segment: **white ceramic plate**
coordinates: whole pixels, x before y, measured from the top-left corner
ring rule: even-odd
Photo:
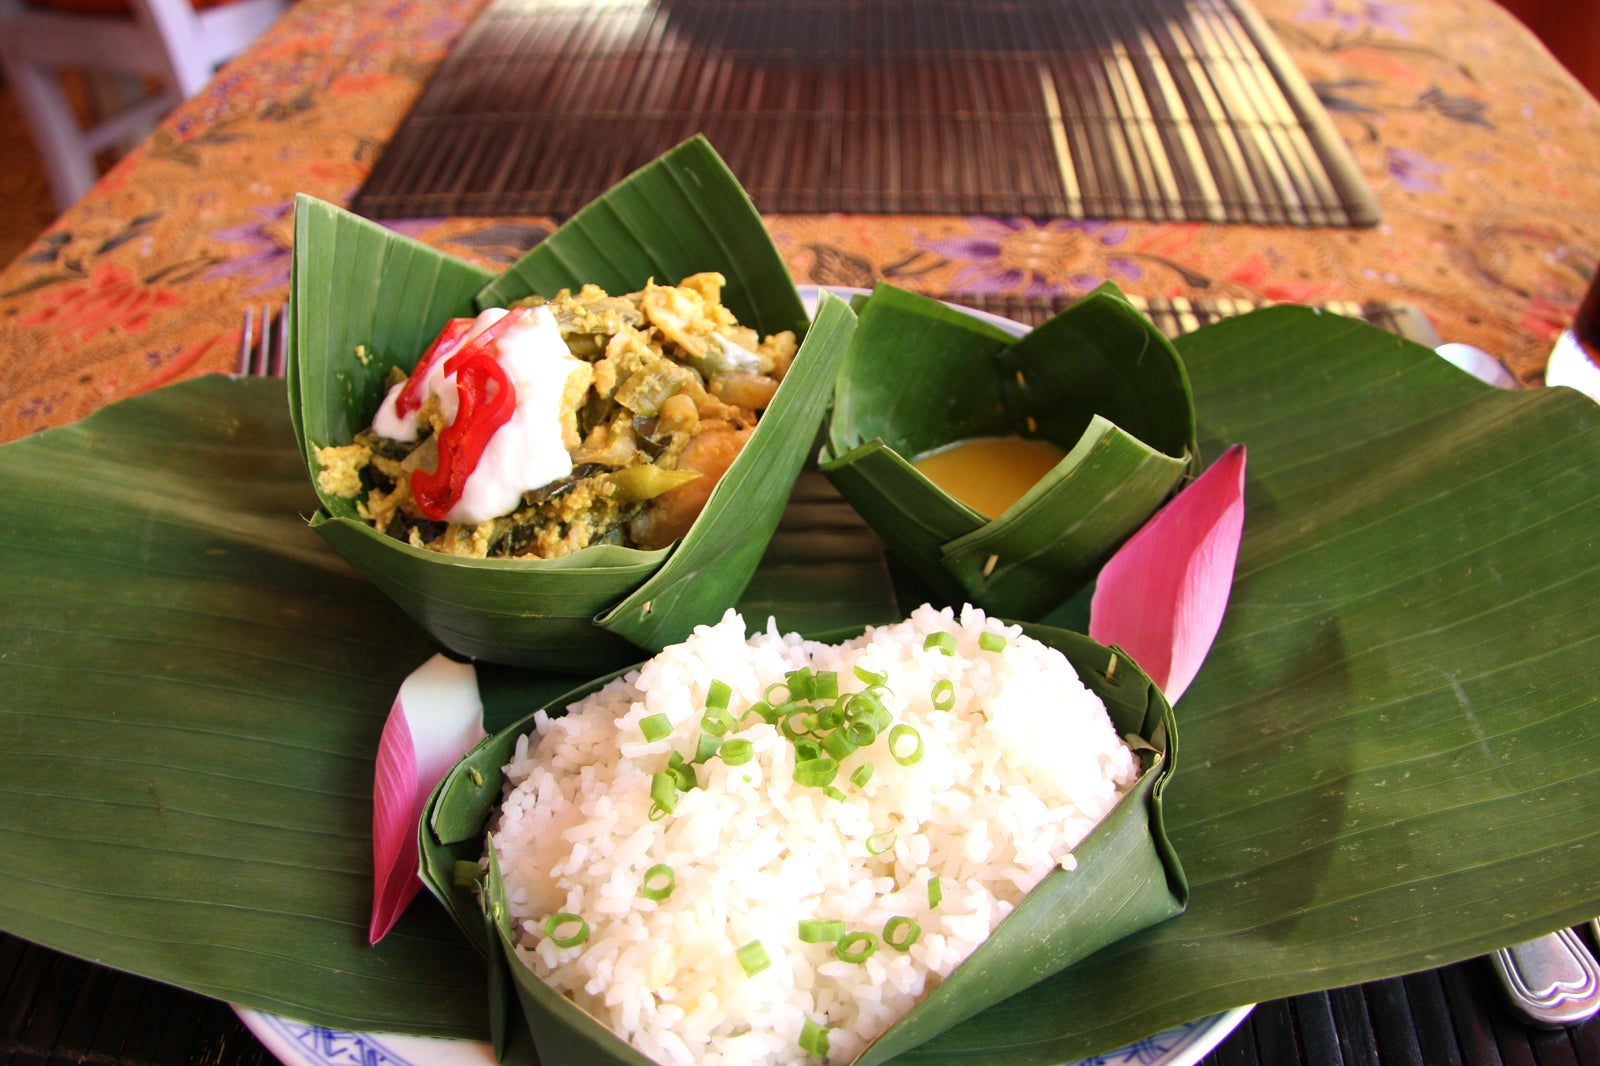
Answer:
[[[288,1020],[273,1015],[238,1009],[241,1020],[285,1066],[497,1066],[490,1044],[482,1042],[346,1032]],[[1251,1008],[1246,1006],[1182,1025],[1074,1066],[1193,1066],[1238,1026]]]
[[[281,1017],[235,1007],[242,1021],[285,1066],[497,1066],[491,1045],[483,1042],[342,1031],[288,1020]],[[1146,1038],[1126,1047],[1071,1066],[1193,1066],[1238,1026],[1251,1009],[1249,1005],[1187,1023]],[[966,313],[985,320],[1019,336],[1027,331],[1027,326],[996,315],[952,304]],[[799,287],[808,312],[814,314],[819,288],[812,286]],[[830,288],[841,298],[867,294],[868,289]]]

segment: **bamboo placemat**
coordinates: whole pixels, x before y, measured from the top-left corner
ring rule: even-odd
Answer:
[[[1254,301],[1225,298],[1200,299],[1178,298],[1150,298],[1128,294],[1127,299],[1167,336],[1174,338],[1232,316],[1248,313],[1268,305]],[[1365,302],[1333,301],[1316,304],[1320,310],[1361,320],[1427,347],[1436,348],[1442,341],[1431,321],[1417,308],[1409,304],[1385,301]],[[1076,298],[1069,296],[1043,297],[962,295],[956,303],[1034,326],[1071,305]]]
[[[982,214],[1354,226],[1376,223],[1377,204],[1319,102],[1268,27],[1245,0],[601,0],[492,0],[442,61],[354,200],[354,210],[373,218],[570,214],[631,171],[695,132],[709,137],[764,212]]]

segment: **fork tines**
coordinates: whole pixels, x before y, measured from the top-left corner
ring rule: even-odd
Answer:
[[[242,324],[236,368],[236,373],[242,376],[269,377],[283,377],[287,335],[287,320],[280,310],[275,312],[272,308],[247,306]]]

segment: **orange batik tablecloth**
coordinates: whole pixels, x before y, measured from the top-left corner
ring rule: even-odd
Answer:
[[[1016,217],[841,214],[768,216],[769,227],[800,282],[863,286],[884,280],[952,300],[1013,296],[1067,300],[1109,279],[1131,295],[1248,307],[1267,302],[1409,305],[1428,317],[1441,339],[1473,342],[1495,354],[1526,384],[1538,384],[1551,341],[1571,315],[1600,257],[1600,107],[1511,16],[1487,0],[1413,4],[1375,0],[1258,0],[1255,5],[1320,99],[1380,203],[1382,222],[1368,229]],[[0,273],[0,440],[77,419],[108,402],[195,374],[233,369],[245,308],[275,308],[287,299],[293,196],[298,192],[349,203],[437,64],[478,12],[480,0],[401,0],[376,7],[337,0],[301,0],[282,20]],[[384,220],[458,256],[506,264],[554,227],[551,217]]]

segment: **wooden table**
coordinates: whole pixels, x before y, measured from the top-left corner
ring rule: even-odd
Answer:
[[[1402,307],[1419,312],[1441,339],[1471,342],[1496,354],[1523,384],[1538,385],[1553,337],[1570,318],[1600,258],[1600,107],[1521,26],[1488,0],[1404,4],[1387,0],[1258,0],[1256,7],[1321,100],[1383,213],[1377,227],[1281,226],[959,215],[769,214],[768,224],[800,283],[864,285],[883,279],[947,299],[1002,307],[1009,298],[1066,302],[1107,279],[1145,300],[1243,309],[1270,302]],[[297,191],[348,203],[482,0],[398,0],[380,7],[339,0],[304,0],[0,274],[0,441],[75,420],[112,401],[206,372],[234,369],[245,308],[275,309],[287,299],[292,197]],[[1600,1026],[1541,1034],[1506,1015],[1481,965],[1472,961],[1425,974],[1262,1005],[1207,1063],[1600,1062]],[[99,969],[7,937],[0,944],[0,1032],[8,1062],[258,1063],[269,1056],[223,1005]],[[397,229],[489,266],[507,263],[557,224],[551,217],[389,219]]]

